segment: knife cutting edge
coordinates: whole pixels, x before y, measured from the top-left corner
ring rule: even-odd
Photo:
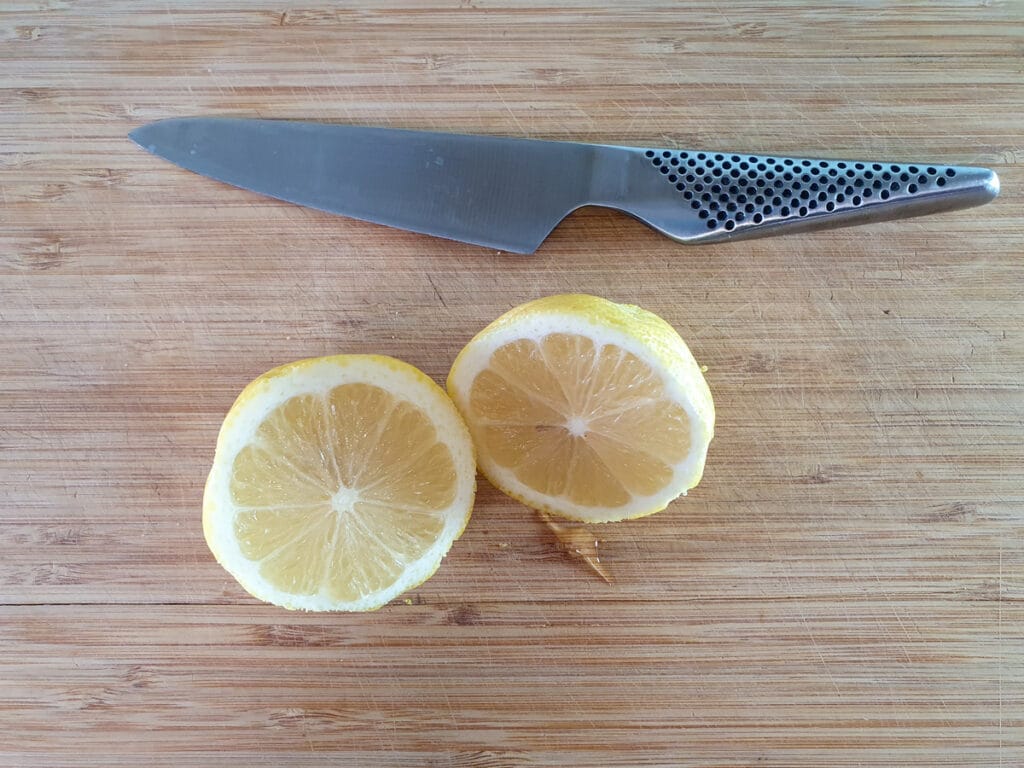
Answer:
[[[737,153],[591,144],[275,120],[220,118],[179,118],[147,124],[131,132],[130,137],[143,148],[186,169],[229,184],[289,202],[374,223],[518,253],[532,253],[565,216],[584,206],[607,207],[628,213],[663,234],[683,244],[698,244],[909,217],[982,205],[999,195],[999,179],[987,168],[916,163],[798,158]]]

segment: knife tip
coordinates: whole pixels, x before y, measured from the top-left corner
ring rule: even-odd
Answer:
[[[186,120],[181,118],[170,118],[147,123],[135,128],[128,133],[128,137],[136,144],[150,152],[155,152],[158,139],[164,139],[168,136],[173,134],[174,129]]]
[[[155,147],[146,139],[147,130],[153,124],[148,124],[135,128],[128,133],[128,138],[140,147],[148,151],[153,152]]]

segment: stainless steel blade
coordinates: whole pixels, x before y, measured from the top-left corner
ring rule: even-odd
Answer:
[[[629,213],[668,237],[683,243],[701,243],[855,224],[983,205],[999,193],[996,173],[984,168],[907,163],[815,159],[559,142],[283,121],[212,118],[186,118],[157,122],[134,130],[130,137],[144,148],[183,167],[212,178],[287,201],[380,224],[520,253],[531,253],[566,215],[585,204],[608,207]]]
[[[301,205],[385,225],[514,252],[532,253],[561,219],[587,199],[587,187],[594,150],[588,145],[271,120],[187,118],[161,121],[138,128],[129,135],[140,146],[184,168],[230,184]]]

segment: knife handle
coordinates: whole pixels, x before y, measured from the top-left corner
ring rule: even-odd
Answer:
[[[746,238],[908,217],[981,205],[995,198],[999,190],[999,179],[991,169],[921,163],[902,163],[798,158],[669,149],[635,149],[632,160],[633,178],[644,191],[636,198],[639,204],[621,206],[664,234],[682,243],[699,243]],[[650,179],[656,179],[660,186],[655,194]],[[642,172],[643,182],[635,177]]]

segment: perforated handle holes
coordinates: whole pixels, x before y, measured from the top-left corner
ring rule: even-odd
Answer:
[[[791,220],[857,208],[873,201],[905,199],[935,187],[944,187],[957,171],[950,167],[908,165],[715,154],[702,152],[647,150],[644,154],[680,195],[680,199],[696,211],[709,230],[722,229],[729,231],[773,221]]]

